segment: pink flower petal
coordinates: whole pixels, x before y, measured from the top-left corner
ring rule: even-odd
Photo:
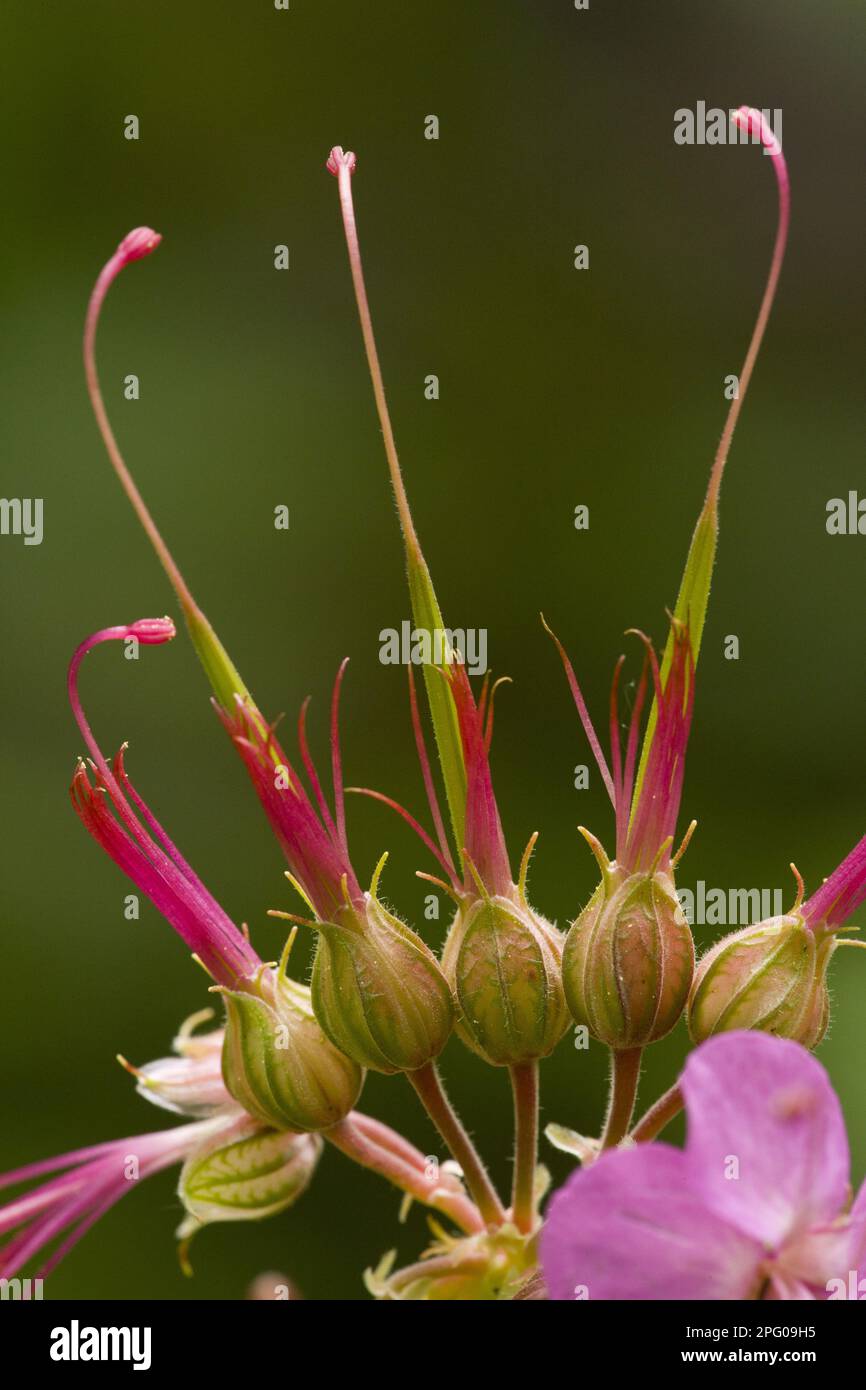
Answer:
[[[760,1246],[707,1209],[703,1194],[695,1183],[687,1155],[666,1145],[652,1144],[608,1153],[587,1169],[577,1171],[551,1201],[541,1239],[541,1255],[545,1281],[552,1300],[732,1300],[756,1297],[762,1281]]]
[[[850,1159],[840,1105],[823,1067],[800,1045],[756,1032],[732,1032],[709,1040],[688,1057],[681,1083],[688,1119],[687,1156],[694,1181],[710,1208],[774,1252],[809,1228],[826,1225],[843,1212],[847,1202]]]

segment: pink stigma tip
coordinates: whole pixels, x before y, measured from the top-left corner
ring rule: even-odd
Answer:
[[[162,240],[161,234],[148,227],[138,227],[129,232],[123,239],[117,249],[117,254],[122,260],[123,264],[142,258],[155,250]]]
[[[346,152],[339,146],[334,146],[331,151],[325,167],[334,175],[338,177],[341,166],[347,168],[349,173],[353,174],[356,168],[357,160],[355,153],[350,151]]]
[[[128,631],[128,636],[134,637],[144,644],[159,644],[172,640],[176,635],[176,628],[170,617],[139,620],[130,625]]]
[[[731,120],[738,129],[745,130],[750,137],[757,136],[771,154],[781,153],[781,145],[769,123],[761,111],[755,108],[742,106],[736,110],[731,112]]]

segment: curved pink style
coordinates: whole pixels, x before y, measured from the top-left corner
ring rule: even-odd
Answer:
[[[778,222],[767,281],[750,342],[739,376],[739,390],[736,398],[732,401],[715,457],[710,477],[707,495],[708,501],[717,501],[726,462],[737,423],[760,349],[775,296],[786,248],[790,218],[790,186],[787,167],[780,145],[761,112],[748,106],[743,106],[730,114],[734,125],[759,138],[763,146],[770,154],[778,186]]]
[[[132,785],[126,773],[122,749],[110,768],[95,738],[83,710],[78,691],[78,672],[85,655],[102,642],[134,638],[150,645],[172,640],[176,631],[170,619],[146,619],[133,624],[104,629],[85,640],[74,653],[68,672],[68,693],[73,712],[92,760],[93,783],[84,761],[79,761],[70,790],[74,808],[91,835],[162,913],[217,982],[232,987],[261,968],[262,962],[244,935],[230,919],[195,874]]]
[[[140,522],[169,578],[187,617],[203,617],[146,504],[122,456],[104,404],[95,359],[96,334],[104,301],[111,285],[125,266],[148,255],[158,247],[162,239],[160,234],[147,227],[138,227],[127,234],[102,269],[93,288],[87,310],[83,340],[83,356],[87,388],[98,427],[112,466]]]

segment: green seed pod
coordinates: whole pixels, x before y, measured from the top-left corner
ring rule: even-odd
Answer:
[[[438,1056],[451,1034],[454,1013],[451,990],[432,951],[412,930],[383,908],[377,899],[368,893],[364,917],[347,914],[341,923],[318,922],[319,940],[312,975],[312,1001],[317,1020],[332,1043],[361,1066],[387,1074],[417,1070]]]
[[[328,1040],[315,1018],[308,988],[288,978],[282,969],[262,971],[256,982],[256,993],[223,990],[227,1014],[222,1064],[225,1087],[243,1108],[262,1123],[281,1130],[315,1131],[329,1128],[342,1119],[355,1105],[364,1081],[360,1067]]]
[[[814,932],[796,910],[728,935],[715,945],[698,964],[689,1000],[687,1016],[690,1035],[698,1043],[716,1033],[738,1029],[756,1029],[799,1042],[812,1049],[825,1035],[829,1018],[829,999],[826,982],[827,965],[837,943],[832,933]]]
[[[615,1049],[633,1049],[660,1039],[674,1027],[685,1007],[694,968],[694,947],[691,932],[676,894],[673,878],[666,872],[626,874],[612,862],[600,885],[567,934],[563,957],[563,981],[568,1007],[577,1023],[585,1025],[593,1037]]]
[[[457,911],[443,950],[442,968],[457,997],[458,1009],[456,1031],[466,1045],[495,1067],[520,1065],[550,1055],[563,1036],[569,1021],[562,984],[563,934],[516,897],[495,896],[475,899]]]
[[[229,1141],[223,1132],[199,1148],[186,1160],[180,1175],[178,1192],[188,1216],[178,1234],[185,1239],[204,1225],[220,1221],[259,1220],[282,1211],[293,1204],[308,1187],[324,1144],[318,1135],[262,1130],[252,1121],[242,1122]]]

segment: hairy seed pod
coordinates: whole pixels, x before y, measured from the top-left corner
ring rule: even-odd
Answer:
[[[282,971],[267,970],[258,976],[256,992],[223,990],[227,1016],[222,1062],[224,1084],[235,1100],[260,1122],[280,1130],[313,1131],[327,1129],[341,1120],[353,1107],[363,1086],[363,1073],[359,1066],[329,1041],[315,1018],[308,988],[286,977]]]
[[[603,880],[567,934],[563,957],[563,981],[568,1006],[576,1022],[585,1025],[592,1036],[616,1050],[633,1049],[660,1039],[674,1027],[685,1007],[694,968],[693,937],[677,897],[672,876],[666,872],[626,874],[612,862]]]
[[[561,969],[563,936],[555,927],[518,900],[503,896],[475,899],[459,909],[447,937],[442,958],[442,969],[454,990],[458,1005],[456,1030],[464,1043],[493,1066],[515,1066],[548,1056],[562,1038],[569,1021],[563,990]]]
[[[690,1036],[698,1043],[715,1034],[736,1029],[756,1029],[799,1042],[808,1048],[816,1047],[826,1033],[829,1017],[829,999],[825,973],[837,941],[832,933],[813,931],[798,911],[777,916],[724,937],[699,962],[689,1000],[687,1017]]]
[[[367,895],[363,918],[346,915],[342,923],[319,922],[319,939],[311,981],[313,1007],[322,1029],[335,1046],[361,1066],[387,1074],[417,1070],[439,1056],[452,1031],[454,1014],[451,990],[434,955],[419,936],[389,912],[371,895]]]

